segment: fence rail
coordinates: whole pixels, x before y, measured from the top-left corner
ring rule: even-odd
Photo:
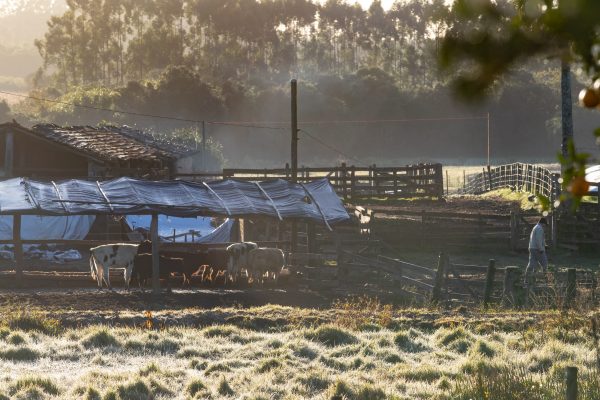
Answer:
[[[375,165],[364,167],[349,166],[342,164],[341,166],[331,167],[299,167],[298,172],[298,181],[304,183],[327,177],[338,194],[345,198],[369,198],[378,197],[401,198],[417,198],[421,197],[434,198],[442,198],[444,194],[443,189],[442,164],[422,164],[397,167],[379,167]],[[273,179],[291,179],[291,168],[287,164],[285,168],[267,169],[224,169],[221,175],[223,179],[231,178],[250,181],[260,179],[264,180]],[[202,179],[218,177],[218,173],[205,173],[203,174],[177,174],[176,178],[187,179]]]
[[[520,163],[513,163],[490,168],[486,170],[485,167],[482,172],[467,176],[464,186],[459,192],[465,194],[479,194],[501,188],[511,187],[515,190],[528,192],[545,196],[549,198],[557,198],[560,193],[560,186],[558,183],[559,174],[554,173],[546,168],[537,165]]]

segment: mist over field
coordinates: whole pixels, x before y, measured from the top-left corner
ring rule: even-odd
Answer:
[[[246,167],[282,166],[289,157],[289,79],[299,79],[300,164],[393,164],[426,161],[475,164],[484,162],[487,154],[487,116],[489,112],[492,161],[496,163],[515,161],[554,161],[560,142],[560,69],[558,60],[540,58],[514,71],[493,88],[490,97],[465,104],[453,96],[449,77],[439,75],[436,57],[446,24],[442,18],[447,11],[443,1],[365,2],[353,5],[340,1],[313,3],[309,1],[245,1],[232,8],[229,1],[214,3],[198,0],[143,4],[116,0],[92,2],[32,1],[4,1],[0,15],[0,91],[104,108],[194,120],[234,122],[245,126],[208,124],[208,134],[222,145],[227,166]],[[0,107],[1,119],[14,118],[26,126],[41,122],[95,125],[99,123],[126,124],[171,135],[177,129],[198,130],[196,123],[81,109],[67,105],[29,100],[3,93],[0,97],[10,103],[10,111]],[[593,136],[589,134],[600,117],[574,108],[575,137],[579,148],[596,153]],[[583,83],[575,81],[573,90],[574,98]]]

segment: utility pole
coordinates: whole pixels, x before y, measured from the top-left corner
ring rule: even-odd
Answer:
[[[206,172],[206,131],[205,122],[203,119],[202,124],[202,168],[203,172]]]
[[[291,80],[291,179],[293,183],[297,183],[298,153],[298,129],[297,106],[297,81],[294,79]],[[293,220],[291,228],[291,239],[290,250],[293,254],[297,249],[298,230],[297,221]]]
[[[568,142],[573,139],[573,125],[572,108],[571,87],[570,64],[564,58],[561,62],[561,100],[562,130],[562,143],[561,148],[563,157],[567,157],[568,153]]]
[[[487,165],[489,169],[490,167],[490,154],[491,150],[490,139],[490,114],[488,111],[487,116]]]

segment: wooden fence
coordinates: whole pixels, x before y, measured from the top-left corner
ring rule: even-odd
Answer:
[[[360,278],[367,271],[377,271],[379,284],[385,280],[396,293],[414,298],[416,300],[448,305],[459,304],[488,306],[495,303],[506,307],[545,308],[563,308],[572,307],[577,304],[592,307],[599,301],[596,291],[598,284],[598,273],[590,270],[569,269],[531,275],[525,284],[524,271],[517,267],[497,267],[493,259],[486,265],[469,265],[452,262],[448,254],[440,253],[437,266],[433,267],[423,266],[386,256],[370,257],[342,250],[338,261],[339,265],[338,280],[345,281]]]
[[[514,163],[490,168],[488,169],[483,168],[482,172],[467,176],[463,187],[459,192],[465,194],[479,194],[501,188],[510,187],[517,191],[522,191],[545,196],[549,198],[557,198],[560,193],[560,186],[558,183],[559,174],[553,173],[546,168],[532,164]]]
[[[442,164],[423,164],[398,167],[378,167],[374,165],[366,167],[349,166],[343,164],[336,167],[299,167],[298,172],[298,181],[304,183],[323,178],[327,178],[340,196],[349,199],[381,197],[394,198],[442,198],[444,194],[443,189]],[[240,180],[249,180],[291,179],[291,170],[287,164],[285,168],[275,169],[224,169],[221,175],[223,179],[232,178]],[[216,178],[219,173],[205,173],[203,174],[179,174],[175,177],[181,179],[199,179]]]

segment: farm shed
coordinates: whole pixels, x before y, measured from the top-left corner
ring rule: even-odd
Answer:
[[[41,240],[24,240],[21,235],[21,215],[42,215],[57,216],[80,215],[152,215],[151,234],[153,245],[155,279],[153,287],[158,290],[158,214],[180,217],[195,216],[218,216],[231,218],[260,217],[274,218],[282,221],[287,219],[321,223],[329,228],[334,224],[345,221],[350,218],[340,199],[327,179],[323,179],[304,184],[278,180],[263,182],[246,182],[231,180],[211,182],[163,181],[146,181],[129,178],[120,178],[102,183],[83,180],[70,180],[49,183],[29,180],[25,178],[15,178],[0,182],[0,215],[14,215],[13,239],[0,244],[14,244],[18,280],[21,275],[22,261],[22,244],[38,244]]]
[[[62,127],[52,124],[40,124],[27,128],[15,122],[0,124],[0,178],[24,177],[50,179],[64,179],[69,178],[82,179],[89,178],[102,179],[129,176],[141,178],[162,179],[172,177],[175,173],[194,172],[194,163],[199,152],[180,145],[159,141],[144,133],[128,127],[105,126],[101,127],[80,126]]]

